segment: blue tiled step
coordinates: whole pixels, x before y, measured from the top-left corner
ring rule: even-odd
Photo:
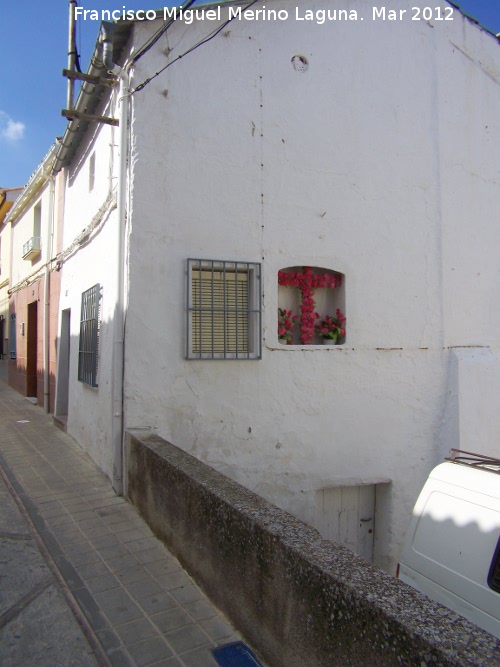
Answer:
[[[220,667],[263,667],[261,662],[259,662],[249,647],[242,642],[238,641],[233,643],[218,647],[212,650],[213,655]]]

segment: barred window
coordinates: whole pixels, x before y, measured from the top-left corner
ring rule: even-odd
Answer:
[[[187,359],[244,359],[255,360],[261,358],[261,266],[257,263],[214,260],[188,259]]]
[[[78,376],[78,380],[93,387],[98,387],[97,381],[100,325],[100,285],[96,283],[93,287],[82,293],[79,345]]]

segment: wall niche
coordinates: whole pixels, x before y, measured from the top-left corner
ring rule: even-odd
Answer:
[[[278,270],[278,341],[284,345],[314,345],[327,344],[340,345],[346,342],[345,293],[345,277],[342,273],[322,267],[300,266],[292,266]]]

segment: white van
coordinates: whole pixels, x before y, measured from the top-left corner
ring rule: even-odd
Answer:
[[[438,602],[443,604],[500,638],[500,460],[458,450],[452,450],[452,457],[432,471],[417,500],[398,567],[399,578]]]

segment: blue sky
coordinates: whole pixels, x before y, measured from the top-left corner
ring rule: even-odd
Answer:
[[[56,136],[63,135],[66,123],[60,111],[66,106],[66,80],[60,72],[67,64],[68,0],[25,0],[21,3],[3,0],[1,13],[2,33],[0,44],[1,81],[0,88],[0,187],[14,187],[24,185],[48,151]],[[475,17],[483,26],[496,33],[500,33],[500,0],[457,0],[457,4],[467,13]],[[77,26],[77,43],[81,58],[82,70],[86,72],[100,24],[94,21],[78,21]],[[80,6],[89,9],[121,9],[125,5],[127,10],[156,8],[175,4],[159,0],[149,4],[147,0],[78,0]],[[378,2],[374,0],[373,5],[398,6],[392,2]]]

